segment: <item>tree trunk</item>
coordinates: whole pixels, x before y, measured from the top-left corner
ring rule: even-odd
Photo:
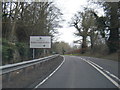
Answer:
[[[91,45],[91,49],[93,49],[94,45],[93,41],[93,37],[91,35],[90,37]]]
[[[86,45],[86,40],[87,36],[83,36],[82,49],[82,53],[81,51],[82,54],[86,52],[87,44]]]
[[[16,35],[16,27],[17,17],[19,12],[18,8],[19,6],[17,1],[16,4],[15,13],[13,23],[11,30],[11,32],[9,36],[9,40],[12,44],[16,45],[14,44],[18,41]],[[17,61],[18,60],[20,60],[20,55],[18,49],[14,49],[13,59],[13,63]]]

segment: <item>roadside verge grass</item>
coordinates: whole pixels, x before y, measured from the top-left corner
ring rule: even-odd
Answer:
[[[116,53],[104,55],[97,53],[85,53],[83,54],[65,54],[68,55],[79,56],[83,56],[94,57],[98,58],[111,60],[118,61],[120,62],[120,60],[117,58],[119,57],[118,53]]]

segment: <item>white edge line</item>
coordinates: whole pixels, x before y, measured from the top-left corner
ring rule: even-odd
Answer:
[[[120,80],[116,75],[112,74],[108,71],[103,68],[97,64],[89,60],[84,60],[86,59],[80,58],[83,60],[88,61],[92,63],[98,67],[103,70],[111,76],[118,80],[119,82]]]
[[[65,62],[65,58],[66,57],[62,56],[64,58],[62,62],[52,73],[41,82],[36,86],[34,87],[37,88],[40,86],[53,75],[63,64]]]
[[[83,60],[89,64],[102,74],[109,80],[116,86],[119,88],[120,88],[120,85],[110,77],[97,67],[91,63],[85,60]]]
[[[101,69],[104,69],[102,67],[93,62],[89,60],[89,61]]]
[[[100,66],[89,60],[89,61],[101,69],[102,69],[111,76],[115,78],[119,81],[120,81],[120,79],[116,76],[110,73],[109,71],[105,70]]]

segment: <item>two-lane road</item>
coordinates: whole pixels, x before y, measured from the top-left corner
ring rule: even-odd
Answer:
[[[96,69],[86,62],[80,58],[76,56],[63,56],[65,57],[65,61],[61,67],[45,82],[41,85],[36,88],[117,88],[113,83],[102,74],[96,70]]]

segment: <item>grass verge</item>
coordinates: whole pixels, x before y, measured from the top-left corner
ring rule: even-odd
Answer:
[[[111,60],[118,61],[120,62],[120,60],[117,58],[119,57],[118,53],[116,53],[104,55],[96,53],[87,53],[83,54],[66,54],[68,55],[81,56],[86,56],[98,58]]]

